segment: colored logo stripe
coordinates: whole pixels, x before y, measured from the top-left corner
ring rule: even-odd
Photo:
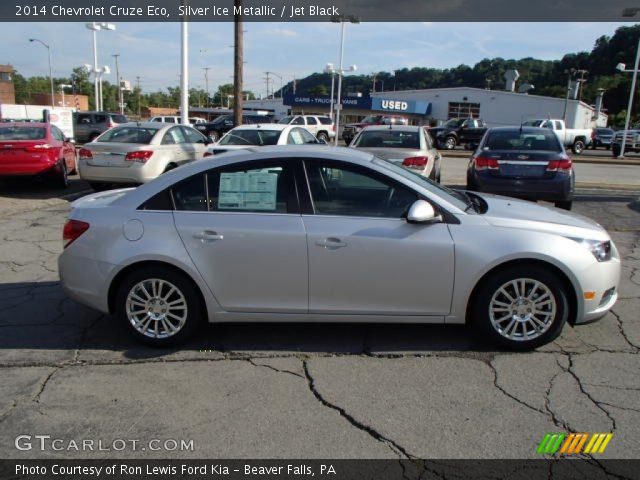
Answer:
[[[549,433],[550,434],[546,434],[542,441],[539,445],[537,451],[539,453],[553,454],[557,451],[561,444],[563,439],[565,438],[565,434],[561,433],[557,433],[553,434]]]
[[[584,451],[585,454],[594,453],[603,453],[612,437],[611,433],[608,434],[602,433],[598,434],[593,434],[588,444]]]
[[[538,446],[537,451],[538,454],[548,454],[552,455],[556,453],[567,455],[584,453],[586,454],[603,453],[614,435],[611,433],[596,433],[592,434],[586,433],[573,433],[569,434],[559,433],[547,433]]]

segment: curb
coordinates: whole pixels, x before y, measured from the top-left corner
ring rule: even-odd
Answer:
[[[629,166],[640,165],[640,159],[621,160],[612,157],[608,159],[599,157],[595,158],[582,156],[578,157],[572,156],[571,160],[575,163],[601,164],[606,165],[627,165]],[[452,158],[463,158],[468,159],[473,154],[471,152],[439,150],[441,156]]]

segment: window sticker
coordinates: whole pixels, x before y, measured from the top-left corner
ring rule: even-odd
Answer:
[[[218,209],[235,210],[267,210],[276,211],[276,201],[278,174],[265,172],[237,172],[233,173],[220,173]]]

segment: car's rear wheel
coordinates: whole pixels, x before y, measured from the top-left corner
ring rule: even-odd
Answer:
[[[441,148],[448,150],[454,150],[457,144],[456,138],[452,136],[449,136],[445,138],[443,142],[441,142]]]
[[[209,138],[211,142],[215,143],[216,142],[220,139],[220,134],[216,131],[212,131],[208,133],[208,138]]]
[[[325,132],[319,132],[316,138],[320,141],[327,143],[329,139],[328,134]]]
[[[166,347],[184,342],[194,333],[201,322],[204,311],[200,297],[193,282],[183,274],[167,268],[159,267],[145,267],[128,275],[119,286],[116,296],[116,311],[135,337],[141,342],[154,347]]]
[[[472,312],[475,325],[494,343],[513,350],[531,350],[552,341],[559,335],[568,317],[569,309],[566,288],[557,275],[538,265],[518,265],[501,270],[482,281],[474,299]]]
[[[55,186],[59,188],[67,188],[69,185],[68,172],[65,160],[63,158],[60,163],[59,171],[56,172],[54,179]]]
[[[572,206],[572,201],[570,200],[568,201],[556,201],[554,204],[556,208],[558,208],[566,210],[571,210]]]
[[[582,140],[575,140],[574,144],[573,142],[572,150],[574,154],[580,154],[584,151],[585,147],[585,142]]]

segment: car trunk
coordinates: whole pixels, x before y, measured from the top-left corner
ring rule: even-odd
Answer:
[[[4,166],[17,165],[36,164],[41,162],[42,158],[48,156],[50,149],[41,147],[47,143],[43,140],[34,141],[14,140],[7,140],[5,141],[0,141],[0,164]]]
[[[551,178],[555,176],[555,172],[547,170],[550,161],[562,159],[564,156],[558,152],[536,151],[492,151],[490,157],[498,160],[499,170],[490,169],[491,175],[507,178]]]
[[[378,148],[374,147],[372,148],[358,148],[358,150],[366,151],[377,157],[391,162],[396,164],[401,165],[406,158],[421,156],[426,156],[424,151],[419,149],[395,148]]]
[[[145,144],[121,143],[101,143],[97,142],[85,146],[86,149],[90,150],[92,154],[92,158],[87,159],[87,164],[91,166],[110,167],[129,167],[135,162],[125,160],[128,153],[136,151],[151,150],[150,146]]]

